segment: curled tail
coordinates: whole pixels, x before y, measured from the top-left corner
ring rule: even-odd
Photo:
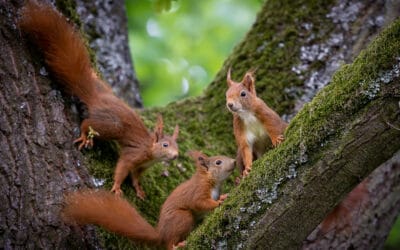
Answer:
[[[65,198],[65,206],[63,209],[62,214],[65,221],[71,223],[76,223],[81,225],[88,224],[96,224],[108,230],[136,241],[153,245],[159,245],[160,243],[158,232],[145,220],[140,215],[135,208],[130,205],[128,201],[107,191],[88,191],[76,192],[68,194]]]
[[[25,33],[29,34],[34,43],[44,51],[45,60],[51,72],[64,86],[70,93],[79,97],[86,104],[93,99],[95,92],[100,88],[96,87],[98,80],[92,68],[88,52],[84,42],[79,34],[67,21],[64,17],[51,6],[47,4],[40,4],[33,0],[29,0],[21,10],[21,17],[19,21],[19,26]]]

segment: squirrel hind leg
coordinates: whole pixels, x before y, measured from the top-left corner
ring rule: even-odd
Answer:
[[[130,176],[132,183],[132,185],[135,189],[137,197],[141,199],[142,200],[144,200],[146,195],[142,188],[140,184],[140,179],[139,179],[144,169],[140,168],[139,170],[134,170],[130,171]]]
[[[176,250],[180,248],[182,248],[186,246],[186,241],[180,241],[182,242],[177,243],[179,244],[173,245],[172,249]]]
[[[169,230],[166,234],[162,236],[164,242],[166,243],[167,249],[176,249],[176,247],[181,247],[185,245],[185,240],[189,234],[193,229],[195,222],[192,212],[187,210],[181,210],[172,215],[174,219],[167,221],[163,221],[161,228],[164,229],[163,231]]]

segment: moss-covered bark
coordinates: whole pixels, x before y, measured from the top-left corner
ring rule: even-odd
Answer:
[[[192,234],[188,241],[188,249],[202,249],[198,247],[215,248],[222,246],[232,249],[240,248],[251,249],[290,249],[298,247],[308,234],[337,202],[376,167],[391,157],[400,147],[400,132],[387,124],[398,124],[399,115],[400,83],[399,79],[400,33],[400,22],[396,22],[380,35],[355,61],[352,65],[345,65],[335,74],[331,84],[318,94],[311,103],[306,105],[292,121],[287,131],[285,143],[276,149],[269,152],[259,161],[254,163],[251,175],[237,188],[231,191],[231,195],[224,205],[209,217],[201,227]]]

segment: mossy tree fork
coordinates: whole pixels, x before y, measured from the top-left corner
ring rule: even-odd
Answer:
[[[310,232],[345,195],[375,168],[389,159],[400,149],[399,92],[400,22],[395,22],[385,31],[381,33],[384,23],[379,23],[377,17],[383,15],[386,23],[398,8],[387,6],[393,1],[326,1],[323,6],[317,1],[282,1],[268,0],[264,5],[255,23],[243,41],[237,46],[203,96],[174,103],[162,108],[146,110],[142,113],[147,125],[153,126],[157,112],[162,113],[171,133],[176,122],[181,126],[180,149],[182,153],[190,149],[201,149],[210,154],[235,154],[235,148],[230,114],[225,108],[224,93],[226,89],[225,77],[228,64],[233,67],[233,77],[238,78],[248,69],[258,67],[256,84],[258,93],[269,105],[287,118],[291,118],[316,92],[309,92],[313,80],[331,82],[292,119],[286,135],[287,140],[255,163],[251,175],[236,188],[229,186],[230,198],[191,235],[187,247],[194,249],[204,247],[228,249],[243,248],[284,248],[299,247]],[[2,182],[1,232],[0,244],[8,249],[21,247],[38,248],[100,247],[99,234],[106,248],[134,247],[129,241],[104,232],[95,235],[93,227],[77,228],[64,225],[59,217],[63,193],[83,186],[93,186],[87,167],[95,177],[105,180],[105,188],[110,188],[115,157],[114,145],[102,144],[82,156],[70,142],[78,134],[79,122],[76,101],[62,94],[56,85],[50,84],[39,52],[28,49],[29,43],[20,39],[15,17],[21,0],[10,3],[1,2],[1,52],[7,60],[1,61],[1,136]],[[149,197],[144,203],[136,199],[131,187],[126,186],[125,193],[149,220],[155,223],[160,205],[173,188],[191,174],[194,166],[185,155],[178,160],[189,171],[181,172],[171,166],[169,179],[160,176],[162,165],[155,167],[146,174],[143,186]],[[392,213],[398,213],[400,206],[399,197],[390,196],[399,189],[399,177],[398,153],[383,176],[388,180],[383,184],[391,198],[384,201]],[[382,34],[354,60],[356,56],[377,32]],[[351,65],[345,65],[331,78],[336,65],[354,61]],[[393,217],[387,221],[381,240],[385,238],[392,222]],[[106,58],[98,57],[100,64],[107,65]],[[384,213],[377,213],[370,207],[381,221]],[[379,191],[374,199],[383,198]],[[377,20],[372,26],[370,20]]]

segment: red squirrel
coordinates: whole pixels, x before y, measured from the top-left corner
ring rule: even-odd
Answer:
[[[192,152],[191,156],[195,158],[196,162],[196,171],[191,178],[178,186],[168,197],[162,206],[158,223],[155,228],[148,223],[126,200],[121,197],[113,195],[108,192],[102,191],[80,191],[67,194],[65,198],[65,205],[62,211],[62,215],[65,221],[69,223],[76,223],[80,225],[91,224],[96,224],[101,226],[108,230],[129,238],[135,241],[156,246],[164,246],[168,249],[173,249],[177,246],[184,246],[184,240],[193,229],[197,217],[219,206],[227,196],[225,195],[220,195],[220,188],[223,182],[233,171],[235,167],[235,160],[224,156],[220,156],[208,157],[204,154],[200,152]]]
[[[233,126],[235,139],[238,147],[237,156],[237,163],[239,167],[241,175],[248,176],[253,161],[265,153],[269,136],[274,147],[284,140],[284,132],[288,124],[283,121],[277,113],[266,105],[263,100],[257,97],[255,87],[254,71],[248,71],[244,76],[241,82],[236,82],[231,79],[231,69],[229,68],[227,75],[227,81],[228,89],[226,92],[226,104],[228,109],[233,115]]]
[[[69,93],[78,97],[88,108],[89,116],[81,122],[81,136],[73,142],[79,144],[79,150],[93,146],[93,138],[108,140],[116,140],[121,148],[119,159],[115,170],[112,191],[119,195],[121,191],[121,185],[125,178],[130,174],[138,197],[144,200],[145,194],[140,185],[139,178],[143,171],[154,162],[175,159],[178,155],[178,147],[176,142],[180,128],[176,126],[172,136],[163,135],[163,118],[159,116],[154,133],[148,131],[138,114],[123,101],[114,95],[110,86],[98,77],[93,68],[84,42],[79,34],[58,11],[48,4],[44,4],[29,0],[21,10],[19,24],[20,28],[27,33],[36,45],[44,51],[45,62],[52,74],[65,89]]]

